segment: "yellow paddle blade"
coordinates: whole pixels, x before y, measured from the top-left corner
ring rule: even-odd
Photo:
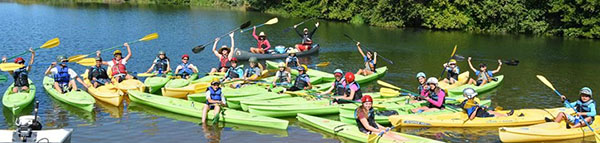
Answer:
[[[0,70],[5,71],[13,71],[20,68],[24,67],[25,65],[13,63],[3,63],[1,64],[0,65]]]
[[[402,89],[398,87],[386,82],[379,80],[377,80],[377,83],[382,86],[398,90],[400,90]]]
[[[265,25],[269,25],[273,24],[278,23],[278,18],[274,17],[276,18],[273,18],[266,22]]]
[[[74,56],[68,57],[68,61],[71,62],[76,62],[83,59],[84,58],[88,56],[89,55],[76,55]]]
[[[318,67],[325,67],[329,65],[331,63],[329,62],[322,62],[318,64],[315,65]]]
[[[79,64],[83,66],[92,66],[96,65],[96,61],[95,58],[87,58],[77,61],[77,64]]]
[[[380,91],[380,95],[384,97],[395,97],[401,94],[399,92],[392,89],[386,88],[381,88]]]
[[[147,77],[154,76],[157,74],[153,73],[140,73],[136,75],[139,77]]]
[[[376,143],[376,141],[378,137],[378,135],[373,133],[372,133],[368,135],[368,138],[367,143]]]
[[[452,58],[454,56],[457,49],[457,45],[455,45],[452,53],[450,57]]]
[[[537,78],[544,84],[550,88],[554,91],[557,90],[553,87],[552,83],[549,82],[544,76],[540,75],[536,75]]]
[[[60,42],[59,38],[55,38],[53,39],[52,39],[48,41],[41,46],[39,47],[42,48],[52,48],[57,46],[61,43]]]
[[[140,39],[139,41],[147,41],[155,39],[156,39],[160,36],[156,33],[152,33],[152,34],[147,35]]]

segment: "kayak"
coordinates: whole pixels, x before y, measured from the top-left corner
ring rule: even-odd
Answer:
[[[9,86],[6,90],[2,98],[2,104],[6,107],[12,111],[13,115],[14,115],[22,111],[24,108],[32,103],[35,97],[36,88],[32,81],[28,79],[29,83],[29,91],[27,92],[23,92],[13,93],[12,90],[14,86],[14,83]]]
[[[125,93],[127,93],[129,89],[130,90],[135,90],[144,91],[145,87],[144,83],[136,79],[126,79],[128,80],[124,80],[119,83],[117,83],[115,87]]]
[[[203,108],[205,104],[203,103],[168,97],[160,96],[142,92],[140,91],[130,90],[129,98],[134,102],[150,106],[171,112],[194,117],[201,118]],[[230,123],[234,123],[238,124],[247,125],[270,128],[283,129],[287,129],[288,121],[269,117],[262,116],[244,112],[226,108],[222,108],[225,110],[224,115],[220,117],[219,121]],[[207,115],[207,118],[211,120],[215,117],[212,109]]]
[[[449,84],[445,82],[440,82],[444,79],[439,79],[438,86],[443,89],[447,91],[454,88],[461,86],[468,83],[469,78],[469,72],[467,71],[458,75],[458,81],[453,84]]]
[[[86,92],[82,91],[71,91],[64,94],[62,94],[56,91],[53,86],[54,84],[54,79],[50,77],[46,76],[45,76],[43,80],[43,85],[46,92],[55,99],[66,104],[82,109],[86,111],[91,112],[94,107],[95,100],[94,99],[91,95]]]
[[[100,86],[96,88],[92,86],[88,88],[87,87],[87,92],[100,101],[108,103],[114,106],[119,106],[122,104],[124,92],[123,94],[123,91],[116,89],[114,85],[111,83],[107,83],[103,86]],[[85,83],[89,85],[93,85],[89,79],[87,79],[87,72],[83,74],[82,75],[83,78]]]
[[[178,98],[185,99],[188,97],[186,96],[196,93],[204,93],[209,85],[210,85],[210,83],[202,82],[197,83],[188,85],[183,87],[180,87],[175,86],[175,84],[176,82],[170,82],[160,91],[162,91],[162,96]],[[172,85],[176,87],[170,87],[171,86],[169,83],[174,83]]]
[[[292,97],[290,98],[283,98],[268,100],[246,100],[240,101],[241,107],[243,111],[247,111],[249,110],[248,106],[288,106],[292,105],[309,104],[327,104],[330,102],[327,100],[308,100],[304,98],[300,97]]]
[[[325,79],[323,77],[315,76],[311,76],[309,75],[310,80],[309,81],[312,85],[316,84],[323,83],[321,82]],[[272,83],[275,79],[276,77],[274,76],[270,76],[272,77],[269,77],[261,79],[261,81],[263,81],[267,83]],[[292,76],[293,79],[291,81],[292,83],[291,84],[295,82],[294,79],[295,81],[295,76]]]
[[[513,126],[521,126],[544,123],[544,117],[552,118],[556,116],[559,112],[564,112],[569,113],[574,111],[566,108],[553,108],[551,109],[526,109],[514,110],[514,114],[512,116],[504,117],[494,117],[480,118],[478,117],[472,120],[468,120],[466,113],[462,112],[450,113],[451,114],[429,115],[396,115],[388,117],[393,126],[406,126],[429,127],[490,127]],[[509,111],[498,111],[502,113],[506,113]]]
[[[172,75],[168,75],[167,77],[152,77],[145,80],[144,83],[147,87],[150,87],[149,92],[149,93],[153,93],[153,94],[157,92],[163,87],[168,85],[169,87],[174,88],[179,88],[191,84],[191,82],[197,79],[199,74],[195,73],[191,75],[190,75],[188,79],[184,79],[178,78]]]
[[[191,82],[192,84],[197,83],[204,82],[209,83],[211,82],[213,78],[217,78],[220,79],[224,77],[224,72],[223,74],[209,75],[207,75],[201,78],[197,78],[196,80],[192,80]]]
[[[165,84],[171,80],[171,78],[164,77],[158,76],[153,76],[155,77],[150,77],[145,79],[144,84],[147,88],[148,86],[148,92],[153,94],[160,91],[161,88],[165,86]]]
[[[575,128],[567,129],[564,121],[560,123],[552,122],[548,122],[535,125],[528,126],[522,127],[503,127],[499,128],[499,137],[502,142],[536,142],[557,140],[561,140],[577,138],[582,138],[586,136],[594,136],[594,133],[586,126]],[[596,133],[600,133],[600,124],[595,122],[590,125]],[[600,117],[599,115],[595,117]]]
[[[71,136],[73,131],[74,130],[70,128],[66,128],[64,129],[53,129],[33,130],[32,133],[36,136],[31,136],[36,138],[34,139],[36,140],[28,140],[28,142],[42,142],[63,143],[70,143],[71,141]],[[14,139],[13,141],[15,130],[0,130],[0,142],[16,142]]]
[[[477,86],[470,84],[463,85],[452,89],[450,90],[448,90],[450,96],[455,96],[462,95],[463,90],[466,88],[472,88],[476,90],[476,92],[481,94],[491,90],[494,89],[499,86],[502,81],[503,81],[504,75],[501,75],[493,77],[497,79],[497,80],[491,82],[481,86]]]
[[[360,131],[356,125],[350,125],[337,121],[327,119],[308,115],[304,114],[298,114],[297,118],[301,123],[307,124],[320,130],[331,134],[335,134],[336,136],[340,136],[359,142],[368,142],[368,135]],[[389,139],[391,138],[383,137],[379,138],[378,142],[381,143],[409,142],[410,143],[436,143],[440,141],[430,139],[417,136],[400,133],[392,132],[393,133],[401,136],[409,140],[408,141],[404,141]]]
[[[237,48],[234,52],[233,58],[234,57],[235,57],[239,60],[247,60],[251,57],[255,57],[258,59],[280,59],[285,58],[289,55],[287,53],[281,54],[261,54],[251,53],[251,52],[238,49]],[[313,45],[311,49],[306,51],[298,52],[296,54],[297,57],[305,56],[313,54],[318,53],[318,52],[320,48],[319,44],[313,44]]]
[[[355,81],[359,84],[364,84],[373,81],[382,77],[386,74],[388,68],[385,65],[384,67],[380,67],[376,69],[376,73],[371,74],[367,76],[359,75],[355,75]]]
[[[339,106],[337,105],[321,104],[295,104],[297,105],[281,106],[249,106],[248,109],[249,113],[271,117],[291,117],[296,116],[296,114],[300,113],[312,115],[323,115],[334,114],[339,113]]]
[[[335,78],[333,74],[331,73],[330,73],[308,68],[307,73],[311,78],[314,77],[322,77],[324,82],[331,82],[335,81]],[[278,66],[280,62],[276,62],[267,60],[265,61],[267,68],[268,69],[272,69],[276,70],[279,69]],[[292,75],[298,75],[298,71],[294,69],[292,69],[291,72]]]
[[[287,94],[279,94],[271,92],[268,92],[258,95],[251,96],[245,97],[232,98],[228,98],[226,99],[228,107],[234,109],[242,109],[241,105],[241,101],[249,101],[262,100],[262,101],[275,99],[286,98],[290,98],[291,96]]]
[[[267,92],[267,90],[257,85],[250,85],[235,89],[234,88],[226,87],[222,87],[222,92],[226,99],[227,100],[231,98],[237,98],[255,96],[255,95],[262,94]],[[205,103],[206,101],[206,91],[208,87],[205,87],[204,89],[199,92],[192,94],[188,95],[187,98],[188,100]]]

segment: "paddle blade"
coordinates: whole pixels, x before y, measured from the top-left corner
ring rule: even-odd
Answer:
[[[275,17],[275,18],[270,19],[269,21],[265,22],[265,25],[270,25],[278,23],[278,18]]]
[[[518,60],[507,60],[502,63],[504,63],[511,66],[516,66],[521,62]]]
[[[593,132],[595,136],[596,143],[600,143],[600,135],[598,133],[594,132]],[[589,126],[589,125],[588,124],[588,126]]]
[[[24,67],[25,65],[14,63],[3,63],[1,64],[0,65],[0,70],[5,71],[13,71],[20,68]]]
[[[77,61],[77,64],[79,64],[83,66],[92,66],[96,65],[96,61],[95,58],[87,58]]]
[[[379,80],[377,80],[377,83],[382,86],[398,90],[400,90],[402,89],[398,87],[386,82]]]
[[[89,55],[74,55],[76,56],[72,56],[68,58],[68,61],[71,62],[76,62],[83,59],[84,58],[88,56]]]
[[[147,41],[156,39],[160,36],[156,33],[151,33],[153,34],[149,34],[138,40],[141,41]]]
[[[386,88],[380,88],[380,95],[384,97],[395,97],[401,94],[400,93],[400,92],[397,91],[392,89]]]
[[[61,43],[60,42],[59,38],[54,38],[50,40],[45,43],[41,46],[39,47],[42,48],[52,48],[57,46]]]
[[[244,29],[250,26],[251,25],[251,21],[246,21],[248,22],[241,24],[243,25],[240,25],[239,29]]]
[[[204,50],[205,49],[205,45],[201,45],[194,47],[192,50],[193,53],[198,53]]]
[[[147,77],[154,76],[157,74],[153,73],[140,73],[136,75],[139,77]]]
[[[367,143],[376,143],[377,138],[378,138],[377,134],[372,133],[368,135],[368,138]]]
[[[318,67],[325,67],[329,65],[331,63],[329,62],[322,62],[318,64],[315,65]]]
[[[557,90],[553,87],[552,83],[547,80],[544,76],[540,75],[536,75],[537,78],[544,84],[553,90],[555,91]]]
[[[455,45],[452,53],[450,57],[454,57],[455,54],[457,49],[457,45]]]

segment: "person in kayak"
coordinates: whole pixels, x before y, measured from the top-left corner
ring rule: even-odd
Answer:
[[[427,78],[425,73],[423,72],[419,72],[418,74],[417,72],[416,78],[419,84],[417,87],[417,91],[424,91],[422,90],[426,88],[424,87],[428,87],[426,83]],[[412,97],[413,100],[410,100],[409,103],[415,103],[419,102],[421,98],[417,97],[420,95],[414,95],[410,93],[409,92],[409,96]]]
[[[472,88],[465,88],[463,91],[463,95],[464,99],[460,102],[460,106],[463,110],[463,111],[467,113],[469,120],[473,120],[477,117],[481,118],[494,117],[505,117],[510,116],[515,113],[513,109],[509,112],[505,114],[490,110],[486,107],[479,105],[480,101],[480,99],[476,97],[479,94]]]
[[[257,58],[255,57],[249,57],[250,67],[245,70],[244,75],[245,79],[248,80],[257,80],[261,75],[264,68],[262,65],[263,64],[258,63]]]
[[[300,52],[310,50],[312,47],[313,42],[312,37],[313,35],[316,31],[319,25],[319,21],[315,24],[315,28],[310,32],[309,31],[307,27],[306,26],[303,30],[303,33],[300,33],[297,28],[298,25],[294,25],[294,29],[298,35],[302,38],[302,43],[294,45],[296,46],[294,47],[300,51]]]
[[[83,85],[86,85],[79,77],[75,71],[67,67],[66,63],[68,62],[67,58],[61,55],[57,57],[57,62],[53,62],[48,68],[45,72],[45,75],[49,75],[51,74],[54,79],[54,84],[53,86],[57,92],[62,93],[60,94],[65,93],[71,91],[75,91],[78,89],[74,79],[75,79],[80,83]],[[58,64],[60,66],[55,66]]]
[[[224,82],[229,81],[233,81],[238,80],[243,78],[244,72],[243,68],[237,65],[238,61],[235,57],[231,59],[230,64],[231,62],[231,67],[229,67],[224,76]],[[236,85],[231,85],[234,86],[236,88],[240,88]]]
[[[472,84],[477,86],[481,86],[493,81],[494,80],[493,75],[499,72],[503,63],[502,62],[499,58],[498,61],[499,64],[496,70],[490,71],[492,70],[487,70],[487,65],[484,63],[479,64],[480,70],[476,70],[473,66],[471,62],[471,57],[468,57],[468,60],[467,60],[470,67],[475,73],[478,78],[479,79],[475,80],[472,78],[470,78],[468,84]]]
[[[257,42],[257,47],[251,47],[250,50],[252,53],[256,53],[263,54],[268,50],[272,47],[271,46],[269,42],[265,33],[261,31],[259,35],[257,37],[256,32],[256,26],[254,26],[252,35]]]
[[[447,75],[448,76],[441,81],[450,84],[454,84],[457,80],[458,82],[458,77],[460,73],[460,70],[458,66],[457,67],[457,62],[455,59],[451,59],[448,63],[444,63],[443,66],[445,68],[445,72],[447,72]]]
[[[587,126],[585,122],[586,122],[590,125],[593,123],[597,114],[596,109],[596,104],[593,98],[592,90],[588,87],[583,87],[580,91],[580,99],[574,102],[569,102],[565,96],[561,95],[561,100],[563,101],[566,108],[570,108],[575,107],[577,113],[575,116],[561,112],[558,114],[554,120],[554,122],[560,123],[562,121],[566,119],[567,129]],[[546,121],[553,121],[550,119],[546,118]]]
[[[114,80],[112,80],[114,84],[114,82],[120,82],[126,79],[133,79],[133,76],[132,76],[127,73],[126,66],[125,66],[132,55],[131,49],[127,42],[122,45],[126,47],[128,54],[123,59],[122,54],[123,53],[119,50],[115,50],[113,53],[114,57],[111,61],[103,61],[103,65],[108,65],[111,69],[111,75]],[[97,51],[97,57],[102,57],[100,56],[101,52]]]
[[[214,116],[220,112],[221,108],[221,106],[227,106],[225,97],[222,92],[221,88],[219,87],[220,83],[218,78],[213,78],[211,82],[211,86],[207,88],[206,93],[206,100],[207,98],[206,104],[204,104],[202,115],[202,123],[205,124],[208,111],[214,109]]]
[[[95,58],[96,62],[96,65],[91,67],[85,71],[89,74],[88,75],[87,79],[89,79],[92,85],[86,85],[88,86],[92,86],[95,88],[106,84],[111,82],[110,77],[108,76],[106,68],[102,67],[102,59],[101,57],[97,57]]]
[[[425,86],[423,90],[421,92],[419,97],[429,102],[429,105],[420,107],[418,108],[412,109],[412,112],[415,113],[423,112],[436,111],[444,109],[445,100],[445,96],[446,94],[444,90],[439,87],[438,86],[438,82],[437,78],[433,77],[431,77],[427,80],[426,85],[428,86]]]
[[[356,74],[365,76],[370,75],[374,73],[376,73],[377,54],[377,52],[374,52],[374,55],[369,51],[365,54],[360,46],[360,42],[357,42],[357,48],[362,57],[363,57],[364,61],[365,68],[363,69],[359,69]]]
[[[307,69],[305,65],[304,65],[297,67],[298,73],[298,75],[295,80],[293,86],[287,89],[287,91],[291,91],[306,90],[312,89],[312,84],[310,83],[310,79],[308,74],[306,74]]]
[[[212,68],[210,73],[221,72],[226,72],[227,70],[226,68],[228,64],[233,57],[233,53],[229,53],[236,50],[234,48],[235,44],[234,39],[234,33],[236,32],[233,32],[229,34],[231,41],[231,49],[230,49],[225,45],[221,46],[221,47],[217,52],[216,48],[220,38],[216,38],[212,49],[213,53],[219,60],[219,64],[218,68]]]
[[[178,65],[175,70],[175,72],[176,74],[181,76],[183,79],[187,79],[190,78],[191,75],[198,72],[197,68],[192,64],[189,61],[189,55],[185,54],[182,57],[182,64]]]
[[[371,96],[367,95],[364,95],[360,100],[362,104],[355,109],[354,115],[356,124],[360,132],[367,134],[382,134],[386,137],[401,141],[404,141],[409,140],[399,135],[391,133],[387,133],[390,129],[383,126],[379,124],[375,121],[375,111],[372,107],[373,103],[373,100]]]
[[[325,95],[333,93],[333,96],[343,96],[345,92],[345,86],[344,88],[345,81],[344,74],[342,70],[341,69],[337,69],[334,71],[334,75],[335,79],[330,88],[326,91],[320,93],[320,94]]]
[[[17,57],[13,62],[19,64],[24,65],[24,66],[20,68],[13,71],[8,71],[11,76],[13,77],[14,81],[14,86],[13,86],[12,93],[16,93],[20,91],[24,91],[28,92],[29,90],[29,81],[28,76],[30,69],[31,71],[31,66],[34,62],[35,55],[35,51],[31,48],[28,50],[31,52],[31,56],[28,64],[25,64],[25,60],[21,57]],[[2,60],[3,63],[6,63],[7,60],[6,57],[3,57]]]
[[[300,66],[301,66],[301,65],[296,55],[297,51],[298,50],[292,49],[288,52],[288,57],[286,58],[285,63],[286,67],[290,68],[291,69],[295,69]]]
[[[291,82],[291,75],[286,69],[286,65],[283,63],[281,63],[278,65],[279,69],[276,73],[275,75],[275,79],[273,80],[272,84],[278,86],[286,86],[290,84]]]
[[[162,76],[171,71],[170,64],[170,59],[167,57],[165,52],[163,51],[159,51],[157,56],[153,62],[152,66],[144,73],[148,73],[152,72],[158,75],[158,76]]]
[[[351,101],[359,101],[362,97],[363,96],[362,93],[360,86],[356,81],[355,83],[355,77],[353,73],[349,72],[347,72],[344,77],[345,81],[343,84],[344,84],[344,91],[343,96],[335,97],[335,100],[332,102],[341,103],[354,103]]]

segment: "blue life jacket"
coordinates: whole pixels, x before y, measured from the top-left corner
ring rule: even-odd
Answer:
[[[297,67],[298,62],[298,58],[295,56],[291,57],[293,56],[288,56],[286,60],[288,63],[288,65],[286,65],[290,68],[294,68]]]
[[[236,68],[231,67],[228,69],[226,74],[227,74],[229,79],[240,78],[242,76],[244,75],[239,75],[238,71],[241,70],[242,70],[243,73],[243,69],[239,66],[234,67]]]
[[[159,74],[163,74],[163,73],[168,67],[168,62],[169,62],[167,58],[163,59],[157,58],[155,61],[155,68],[156,66],[155,71],[159,72],[157,73]]]
[[[576,103],[575,108],[576,108],[578,112],[591,112],[592,109],[589,107],[591,104],[595,104],[595,102],[592,98],[590,101],[586,102],[580,101],[582,100],[577,100]],[[588,117],[584,115],[583,118]],[[593,116],[592,118],[594,118]]]
[[[306,74],[302,74],[297,76],[295,81],[294,86],[300,89],[303,89],[308,86],[308,82],[310,81],[306,81],[303,79],[305,79],[310,76]]]
[[[343,84],[344,80],[345,82],[345,78],[341,78],[341,80],[339,81],[334,81],[334,87],[335,85],[334,89],[335,89],[334,95],[338,95],[339,96],[344,95],[345,89],[344,85]]]
[[[193,74],[194,73],[192,69],[188,67],[191,63],[187,62],[189,63],[183,63],[179,65],[182,66],[182,69],[180,69],[178,74],[189,75]]]
[[[25,85],[28,84],[28,72],[26,68],[28,66],[24,66],[24,67],[18,69],[13,72],[13,76],[15,84],[15,86]]]
[[[220,101],[222,100],[221,98],[222,92],[220,87],[215,90],[211,87],[207,87],[209,88],[206,90],[210,91],[210,97],[212,100],[216,100]]]
[[[67,66],[63,67],[60,66],[56,67],[58,73],[54,75],[54,81],[59,83],[62,84],[68,83],[70,81],[70,77],[68,72],[69,68]]]
[[[356,85],[358,88],[357,92],[356,90],[354,96],[352,100],[355,101],[360,100],[362,98],[362,94],[361,89],[359,84],[355,82],[353,82],[351,83],[346,85],[345,89],[346,95],[348,95],[349,96],[351,92],[351,85]]]
[[[260,69],[259,67],[251,67],[247,69],[246,68],[246,73],[247,77],[252,77],[250,76],[255,75],[260,76],[260,72],[256,72],[261,70]]]

